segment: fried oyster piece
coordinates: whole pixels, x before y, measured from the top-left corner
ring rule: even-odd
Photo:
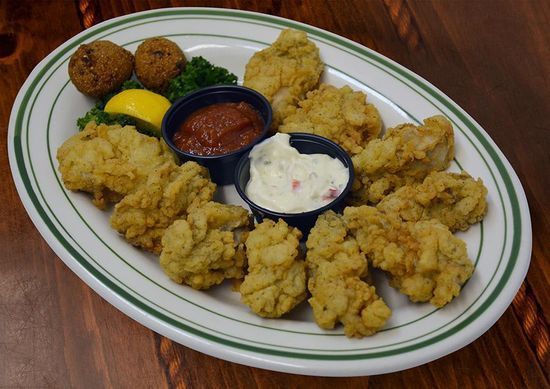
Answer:
[[[424,120],[424,124],[419,126],[411,124],[402,124],[396,127],[388,129],[383,138],[370,141],[363,151],[352,158],[356,176],[352,191],[352,203],[356,205],[369,204],[375,204],[382,200],[386,195],[402,186],[421,182],[431,171],[440,171],[446,169],[454,157],[454,135],[451,123],[445,116],[437,115]]]
[[[300,252],[299,243],[302,233],[296,228],[290,227],[281,218],[276,224],[273,220],[266,219],[250,232],[245,242],[248,265],[248,273],[240,287],[241,301],[260,317],[277,318],[287,313],[306,298],[306,280],[305,263]]]
[[[284,118],[294,111],[299,101],[305,97],[306,93],[314,88],[318,82],[324,66],[319,54],[319,50],[313,42],[308,39],[305,32],[291,29],[287,29],[282,31],[276,41],[269,47],[254,54],[246,65],[243,85],[256,90],[265,96],[271,104],[273,109],[273,117],[272,128],[276,130]]]
[[[130,193],[146,182],[148,176],[159,166],[168,162],[175,164],[175,158],[163,141],[141,134],[133,126],[105,125],[97,125],[92,121],[80,132],[66,140],[57,151],[57,158],[62,179],[66,188],[73,191],[83,191],[93,194],[93,202],[99,209],[105,209],[108,204],[120,201],[126,194]]]
[[[331,85],[321,84],[319,89],[308,92],[306,99],[299,102],[299,107],[296,112],[284,118],[283,123],[278,130],[285,133],[300,132],[313,133],[330,139],[342,146],[347,152],[353,155],[360,153],[370,140],[377,138],[380,133],[382,126],[381,118],[375,106],[366,102],[366,95],[359,91],[353,91],[348,85],[339,89]]]
[[[465,231],[472,225],[482,220],[487,211],[487,190],[481,179],[475,180],[467,173],[431,172],[421,184],[402,187],[395,192],[388,195],[378,204],[377,208],[387,214],[394,214],[404,221],[415,221],[435,219],[445,225],[452,231]]]
[[[472,275],[474,267],[467,254],[466,245],[463,241],[453,236],[447,227],[435,220],[412,222],[403,222],[394,215],[387,215],[373,207],[366,206],[348,207],[344,210],[344,220],[359,244],[361,251],[365,253],[372,265],[390,274],[390,285],[396,288],[414,302],[429,302],[437,307],[442,307],[459,295],[462,286]]]
[[[309,275],[308,288],[313,296],[308,300],[313,310],[315,321],[321,328],[332,329],[339,322],[343,324],[346,337],[360,337],[373,335],[383,326],[391,315],[391,311],[385,303],[376,293],[375,287],[371,286],[360,278],[367,276],[367,262],[364,254],[360,252],[359,246],[355,238],[349,234],[343,218],[332,211],[328,211],[318,217],[317,221],[310,233],[306,242],[307,250],[306,263]]]
[[[162,240],[162,251],[160,255],[160,265],[167,275],[174,281],[178,283],[184,283],[195,289],[207,289],[222,282],[226,278],[240,279],[244,276],[245,254],[243,241],[251,225],[251,221],[248,211],[240,206],[228,205],[213,202],[209,202],[204,205],[191,210],[186,220],[177,220],[166,230]]]
[[[211,200],[216,189],[216,185],[211,182],[208,170],[195,162],[187,162],[180,166],[170,163],[166,163],[154,170],[149,177],[146,183],[130,194],[126,196],[115,206],[114,211],[110,219],[111,226],[125,237],[132,245],[143,248],[157,254],[161,252],[161,240],[166,228],[170,226],[176,219],[185,218],[190,209],[204,204]]]

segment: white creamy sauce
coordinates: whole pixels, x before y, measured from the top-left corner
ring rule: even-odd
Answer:
[[[277,134],[255,146],[249,154],[250,162],[250,179],[246,187],[246,193],[251,201],[262,207],[273,211],[287,213],[301,213],[317,209],[329,203],[339,196],[349,181],[349,171],[340,160],[324,154],[301,154],[289,144],[290,137],[288,134],[278,133]]]

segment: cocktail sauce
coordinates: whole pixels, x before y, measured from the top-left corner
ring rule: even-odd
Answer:
[[[249,144],[262,133],[264,123],[259,113],[249,104],[245,102],[230,102],[210,105],[193,112],[181,125],[178,131],[174,134],[173,143],[181,150],[192,154],[205,156],[226,154],[237,150]]]

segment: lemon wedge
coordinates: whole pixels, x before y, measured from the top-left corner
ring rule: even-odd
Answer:
[[[161,134],[161,125],[164,115],[171,105],[170,101],[163,96],[144,89],[127,89],[115,95],[109,100],[105,106],[104,111],[108,113],[117,114],[125,114],[135,119],[141,127],[151,131],[159,137]]]

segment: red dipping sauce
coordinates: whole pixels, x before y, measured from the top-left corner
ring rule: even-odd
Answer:
[[[262,134],[264,123],[259,112],[252,106],[246,102],[230,103],[219,103],[204,107],[192,113],[181,125],[178,131],[174,134],[173,141],[177,148],[188,153],[205,156],[226,154],[237,150],[249,144]]]

